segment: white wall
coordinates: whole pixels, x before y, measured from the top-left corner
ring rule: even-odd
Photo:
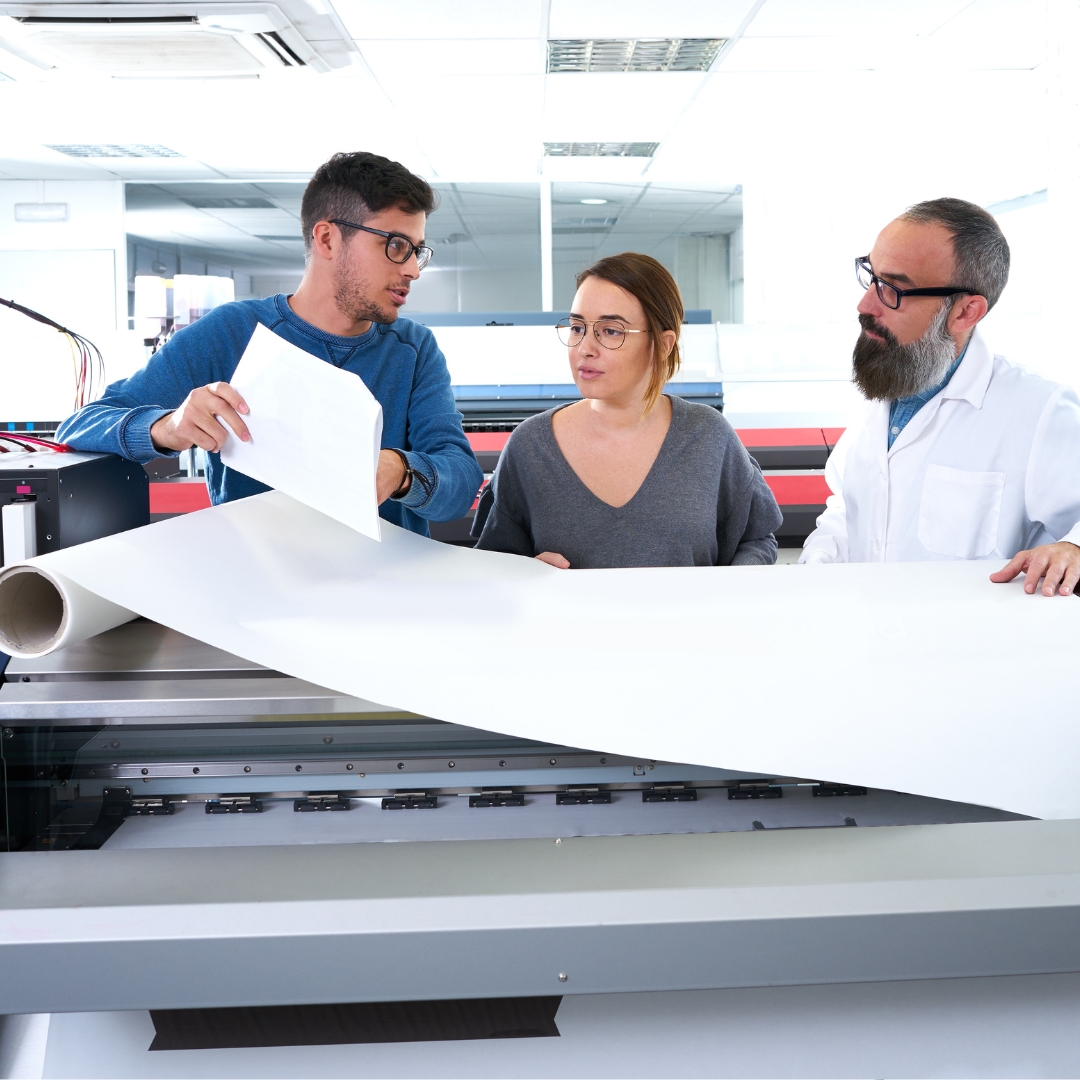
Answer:
[[[573,381],[567,350],[560,342],[553,326],[472,326],[468,327],[433,327],[432,331],[447,360],[452,383],[456,385],[566,385]],[[683,326],[681,335],[682,373],[677,378],[688,382],[711,381],[719,378],[720,370],[717,348],[717,329],[713,324]]]
[[[130,345],[126,340],[126,249],[124,229],[124,195],[122,181],[0,181],[0,295],[34,309],[93,340],[113,364],[106,377],[126,374],[133,364]],[[74,378],[70,349],[61,334],[6,308],[0,308],[0,422],[59,421],[73,410]],[[15,203],[63,202],[68,205],[68,221],[29,223],[15,221]]]
[[[462,268],[460,272],[453,268],[440,266],[426,269],[411,287],[408,310],[426,313],[468,311],[509,311],[538,310],[540,302],[540,262],[533,252],[528,252],[522,261],[528,265],[516,270],[490,270]],[[444,249],[440,248],[438,254],[441,261]]]

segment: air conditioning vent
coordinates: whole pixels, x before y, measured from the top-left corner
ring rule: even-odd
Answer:
[[[566,39],[549,41],[547,71],[551,73],[690,72],[703,72],[708,70],[725,43],[725,39],[688,38],[672,39]]]
[[[550,157],[640,157],[645,158],[652,157],[658,146],[659,142],[611,142],[597,143],[575,142],[544,142],[544,155]]]
[[[265,77],[296,69],[328,71],[331,66],[274,3],[248,1],[242,4],[190,3],[185,0],[154,4],[118,4],[88,3],[51,6],[49,15],[32,14],[29,5],[9,5],[0,0],[0,22],[5,32],[0,47],[40,69],[71,68],[122,77],[158,78],[197,77]],[[347,53],[356,49],[354,43],[326,40],[326,47],[336,66],[348,64]]]
[[[47,144],[48,148],[70,157],[79,158],[145,159],[150,158],[180,158],[182,155],[160,144]]]
[[[305,63],[289,46],[277,32],[272,31],[265,33],[258,33],[254,36],[286,67],[304,67]]]
[[[194,15],[161,15],[159,16],[73,16],[69,17],[53,16],[14,16],[19,23],[30,26],[75,25],[116,25],[129,24],[134,25],[157,24],[198,24],[198,17]]]

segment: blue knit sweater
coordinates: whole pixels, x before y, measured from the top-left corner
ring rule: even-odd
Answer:
[[[326,333],[295,315],[283,294],[268,298],[224,304],[174,335],[137,374],[110,385],[101,399],[84,407],[63,423],[56,436],[78,450],[110,452],[141,463],[164,455],[153,446],[149,430],[159,418],[178,407],[193,389],[217,381],[229,382],[256,326],[260,322],[281,337],[317,357],[359,377],[383,407],[382,447],[404,449],[412,467],[430,479],[430,493],[415,481],[403,500],[384,502],[379,511],[384,519],[427,536],[427,520],[444,521],[465,515],[484,478],[462,430],[462,418],[454,403],[446,362],[429,329],[402,317],[392,324],[375,324],[361,337],[344,337]],[[212,502],[216,504],[269,490],[264,484],[223,465],[218,454],[208,454],[207,481]],[[324,445],[331,437],[348,447],[348,432],[312,432],[312,447]]]

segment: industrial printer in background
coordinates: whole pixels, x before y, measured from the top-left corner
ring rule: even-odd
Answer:
[[[516,426],[528,417],[579,399],[578,389],[567,378],[565,350],[556,342],[552,327],[568,312],[476,312],[466,313],[413,314],[409,317],[430,327],[447,358],[456,404],[462,414],[465,433],[488,481],[495,470],[501,453]],[[829,494],[823,473],[827,458],[842,433],[842,427],[813,427],[739,428],[738,436],[762,469],[784,516],[776,537],[781,547],[798,548],[812,531]],[[723,411],[724,385],[720,375],[718,341],[709,310],[687,311],[683,331],[684,366],[679,379],[668,384],[664,391]],[[151,512],[155,519],[209,506],[205,485],[198,483],[199,468],[194,453],[152,464]],[[468,514],[452,522],[431,522],[431,536],[442,542],[469,547],[475,504]]]

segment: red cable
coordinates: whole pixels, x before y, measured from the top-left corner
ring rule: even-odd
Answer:
[[[72,448],[66,444],[53,442],[20,433],[16,433],[0,431],[0,439],[21,444],[31,444],[33,447],[61,452],[71,452]]]

